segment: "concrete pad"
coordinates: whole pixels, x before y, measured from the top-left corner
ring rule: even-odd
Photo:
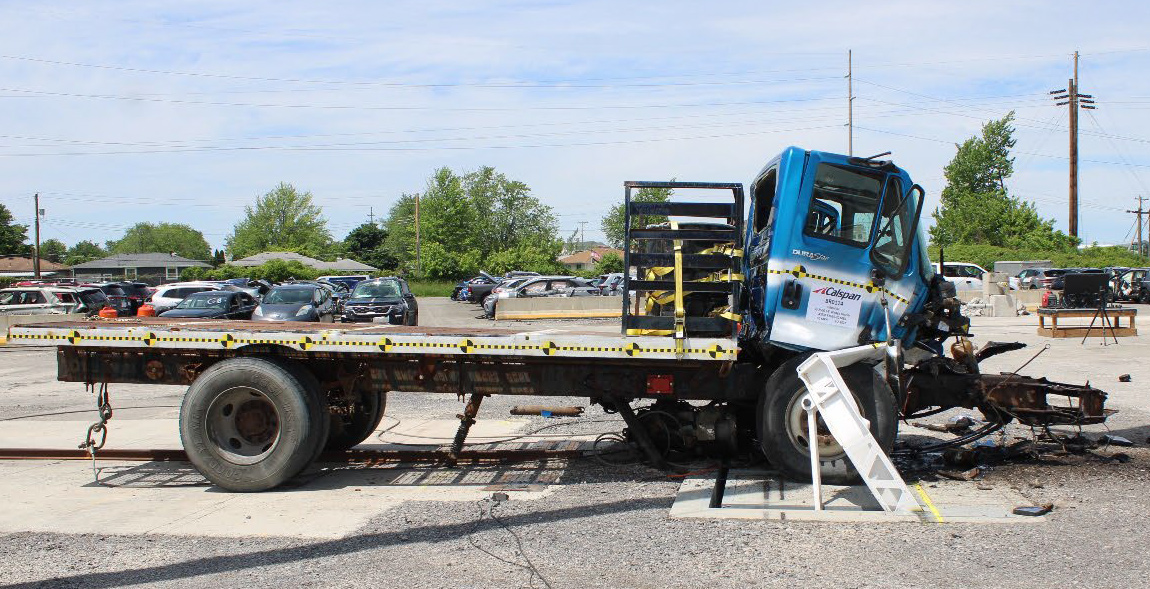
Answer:
[[[477,501],[491,494],[486,488],[499,479],[544,483],[524,485],[525,490],[512,494],[513,500],[534,500],[551,494],[547,485],[556,481],[561,471],[557,465],[488,467],[425,470],[409,467],[358,469],[326,469],[306,473],[284,489],[254,494],[222,492],[209,484],[187,463],[131,463],[99,462],[101,484],[94,483],[88,461],[38,462],[0,461],[0,495],[6,498],[8,508],[0,512],[0,533],[35,532],[115,534],[153,534],[226,537],[279,536],[310,538],[339,538],[349,536],[372,518],[408,501]]]
[[[732,470],[729,474],[722,507],[713,509],[709,506],[715,482],[713,477],[696,476],[684,479],[669,515],[679,518],[712,518],[874,523],[904,522],[911,523],[1025,523],[1044,521],[1044,517],[1017,516],[1012,514],[1014,507],[1032,504],[1025,497],[1010,489],[980,490],[974,483],[954,481],[909,485],[920,504],[919,510],[911,514],[889,514],[884,512],[865,486],[822,485],[823,511],[815,511],[811,485],[784,480],[778,473],[752,470]]]
[[[0,511],[0,533],[27,532],[142,534],[233,537],[276,536],[329,539],[350,536],[372,518],[408,501],[478,501],[497,489],[513,491],[512,500],[532,500],[547,496],[562,473],[563,461],[447,468],[435,465],[353,466],[316,466],[278,490],[254,494],[228,493],[215,488],[188,463],[138,463],[97,460],[100,482],[95,483],[90,461],[12,461],[0,461],[0,496],[5,498],[8,508]],[[16,421],[0,422],[0,447],[75,448],[86,432],[89,421]],[[112,419],[107,448],[128,449],[180,448],[177,419],[123,420]],[[385,436],[366,448],[396,448],[395,442],[434,447],[449,443],[458,424],[456,420],[404,420],[403,427],[381,432]],[[528,423],[524,420],[484,420],[473,427],[477,442],[511,437]]]

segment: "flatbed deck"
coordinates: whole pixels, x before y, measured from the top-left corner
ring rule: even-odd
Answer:
[[[507,329],[401,326],[378,324],[336,324],[202,320],[159,318],[125,318],[24,325],[9,328],[9,343],[16,345],[56,345],[64,347],[194,350],[226,350],[254,346],[281,346],[305,352],[347,352],[405,356],[496,356],[605,359],[639,358],[665,360],[734,361],[738,352],[734,338],[686,338],[681,347],[669,336],[636,336],[590,331],[547,330],[527,331]]]

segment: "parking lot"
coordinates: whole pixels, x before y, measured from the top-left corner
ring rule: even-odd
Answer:
[[[1109,393],[1108,407],[1120,411],[1104,426],[1086,427],[1084,434],[1093,439],[1109,432],[1134,442],[1134,447],[1105,447],[1087,453],[1051,452],[988,466],[975,481],[955,481],[927,474],[919,482],[928,489],[957,488],[971,494],[1001,492],[1054,508],[1042,521],[1025,523],[809,522],[671,517],[671,509],[683,480],[640,465],[611,466],[591,458],[481,467],[405,466],[312,468],[286,488],[259,494],[228,494],[212,488],[187,464],[99,462],[102,484],[94,484],[90,464],[83,461],[31,462],[0,461],[0,489],[9,507],[0,517],[0,581],[8,586],[46,587],[179,586],[247,586],[257,579],[277,578],[283,586],[463,587],[730,587],[767,586],[860,587],[1049,586],[1146,587],[1144,522],[1150,476],[1150,400],[1144,384],[1150,382],[1150,335],[1120,338],[1119,344],[1038,337],[1036,316],[1013,318],[973,318],[974,341],[1024,341],[1029,348],[987,360],[983,368],[1012,371],[1050,344],[1022,373],[1077,384],[1087,382]],[[0,347],[0,376],[7,385],[0,403],[0,447],[76,447],[94,416],[93,399],[79,384],[55,382],[55,350]],[[599,433],[622,430],[622,420],[592,407],[580,419],[509,416],[509,407],[533,400],[495,397],[485,401],[471,442],[498,448],[585,441]],[[108,447],[178,448],[177,420],[181,388],[115,384]],[[463,404],[452,395],[393,394],[372,447],[435,447],[449,442]],[[420,300],[421,325],[490,325],[475,307],[442,299]],[[570,328],[615,331],[618,320],[556,320],[512,323],[529,329]],[[589,405],[586,399],[548,398],[543,404]],[[1011,425],[1006,439],[1032,436],[1030,429]],[[903,436],[925,435],[927,431],[903,423]],[[503,491],[510,499],[496,504],[489,497]],[[705,475],[713,465],[701,462],[693,467]],[[942,424],[951,413],[926,420]]]

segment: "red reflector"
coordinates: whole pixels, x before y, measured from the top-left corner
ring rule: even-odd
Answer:
[[[647,394],[654,395],[669,395],[673,394],[673,375],[648,375],[647,380]]]

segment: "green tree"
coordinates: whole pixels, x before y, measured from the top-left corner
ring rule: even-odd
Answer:
[[[41,258],[56,263],[63,263],[66,256],[68,248],[63,242],[57,239],[48,239],[40,243],[40,254]]]
[[[65,264],[70,265],[74,265],[105,257],[107,252],[96,243],[89,240],[83,240],[69,248],[65,257]]]
[[[211,264],[215,267],[223,266],[226,262],[226,256],[224,251],[218,249],[213,251],[212,259]]]
[[[8,208],[0,203],[0,255],[7,256],[20,256],[29,254],[29,246],[25,243],[27,239],[27,226],[14,223],[14,217]]]
[[[618,255],[612,252],[603,255],[595,265],[595,273],[600,274],[619,273],[623,272],[623,259]]]
[[[1040,218],[1033,204],[1009,195],[1006,181],[1013,173],[1013,158],[1009,153],[1015,144],[1012,111],[1002,118],[984,124],[980,136],[971,138],[957,146],[956,155],[944,169],[947,185],[941,193],[941,205],[933,213],[934,225],[930,230],[931,242],[937,245],[977,244],[1043,250],[1065,250],[1074,248],[1078,241],[1053,228],[1054,221]]]
[[[321,209],[313,203],[313,195],[309,192],[300,192],[290,184],[281,182],[271,191],[257,198],[255,205],[245,207],[245,218],[235,224],[232,234],[226,238],[226,249],[235,258],[241,258],[267,251],[292,251],[314,257],[330,256],[333,251],[333,241]]]
[[[343,241],[343,248],[346,254],[353,259],[373,266],[380,269],[395,269],[399,261],[386,249],[385,244],[388,236],[388,232],[375,223],[364,223],[350,231]]]
[[[147,253],[174,253],[185,258],[196,260],[210,260],[211,250],[202,233],[185,224],[171,223],[154,223],[141,222],[129,228],[121,239],[108,243],[108,250],[114,254]]]
[[[508,178],[489,167],[460,175],[447,168],[437,169],[419,198],[419,218],[421,274],[436,279],[456,278],[482,271],[501,272],[500,268],[543,271],[556,269],[555,259],[563,245],[557,234],[557,222],[551,209],[532,196],[526,184]],[[385,226],[384,250],[396,259],[397,267],[409,272],[416,269],[415,222],[416,195],[404,195],[390,210]]]
[[[625,216],[625,202],[619,202],[611,207],[601,221],[601,229],[605,236],[608,244],[616,248],[622,247],[626,236]],[[632,194],[632,202],[667,202],[674,193],[672,188],[641,188]],[[644,225],[653,225],[666,222],[666,217],[658,216],[639,217],[638,222]]]

